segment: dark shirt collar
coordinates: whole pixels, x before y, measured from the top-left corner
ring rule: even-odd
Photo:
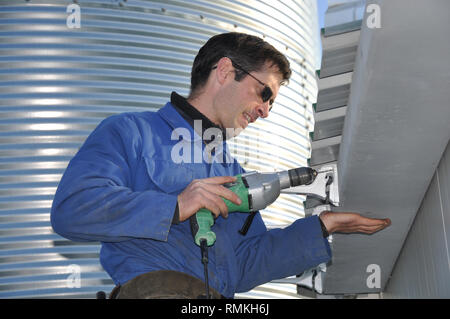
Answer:
[[[202,132],[196,132],[203,137],[206,130],[210,128],[214,128],[218,129],[222,132],[222,136],[226,138],[226,133],[224,129],[214,123],[203,114],[199,111],[187,101],[187,99],[180,95],[175,92],[171,92],[171,103],[179,114],[191,125],[191,127],[195,129],[194,122],[196,120],[201,120],[201,124]],[[208,143],[212,140],[203,140]]]

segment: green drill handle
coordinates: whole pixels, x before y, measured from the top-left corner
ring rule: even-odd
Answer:
[[[209,210],[202,208],[194,215],[190,219],[191,226],[191,230],[193,234],[195,242],[200,247],[200,241],[205,238],[208,247],[213,245],[216,239],[216,235],[211,229],[214,223],[213,214]],[[196,225],[196,227],[192,225]]]
[[[215,243],[216,237],[215,233],[210,229],[214,224],[214,219],[213,215],[209,210],[202,208],[190,218],[191,231],[196,244],[199,246],[202,239],[206,239],[207,246],[211,246]],[[229,212],[250,212],[248,194],[248,188],[243,181],[240,174],[236,176],[237,180],[235,182],[222,185],[228,188],[238,195],[242,202],[240,205],[235,204],[227,199],[222,198],[227,206]]]

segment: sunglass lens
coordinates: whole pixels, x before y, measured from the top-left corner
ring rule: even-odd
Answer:
[[[271,89],[267,86],[266,85],[261,93],[261,97],[263,101],[263,102],[267,102],[272,96],[273,93],[272,93]]]

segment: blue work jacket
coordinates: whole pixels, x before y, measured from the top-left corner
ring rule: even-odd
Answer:
[[[231,158],[225,141],[221,150],[215,152],[210,161],[198,160],[205,147],[201,138],[170,103],[156,112],[137,112],[115,115],[103,120],[89,136],[78,152],[70,162],[59,184],[54,199],[51,212],[52,226],[58,234],[75,241],[101,241],[100,262],[116,284],[122,284],[143,273],[159,270],[173,270],[183,272],[204,280],[204,273],[200,249],[194,242],[188,220],[177,224],[172,223],[177,202],[177,196],[192,180],[216,176],[233,176],[244,172],[239,163]],[[218,217],[212,229],[218,237],[213,247],[209,248],[209,284],[227,298],[232,298],[236,292],[244,292],[272,280],[298,274],[331,259],[331,253],[328,241],[323,237],[318,216],[300,219],[284,229],[267,230],[258,212],[245,236],[238,233],[247,218],[247,213],[230,212],[228,218]],[[179,163],[179,159],[174,161],[174,147],[177,151],[190,152],[190,159]]]

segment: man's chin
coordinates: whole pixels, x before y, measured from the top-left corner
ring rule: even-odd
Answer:
[[[245,128],[239,127],[237,128],[226,128],[226,133],[227,139],[230,139],[239,135]]]

